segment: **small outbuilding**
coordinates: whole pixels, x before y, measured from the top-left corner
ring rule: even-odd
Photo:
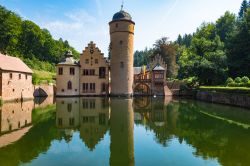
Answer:
[[[3,101],[4,100],[30,99],[34,97],[33,96],[34,88],[32,82],[32,74],[33,72],[23,61],[16,57],[7,56],[7,55],[0,54],[0,95]]]

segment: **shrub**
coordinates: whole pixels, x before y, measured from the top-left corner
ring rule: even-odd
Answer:
[[[247,84],[249,82],[249,78],[247,76],[243,76],[245,77],[242,77],[241,81],[243,84]]]
[[[248,87],[250,87],[250,81],[247,81],[249,82],[245,85]]]
[[[226,80],[226,84],[228,87],[229,84],[234,83],[234,80],[230,77]]]
[[[235,79],[235,83],[239,83],[237,84],[241,83],[241,78],[240,77],[236,77]]]
[[[193,87],[198,87],[199,85],[197,77],[190,77],[184,80],[188,87],[192,88]]]

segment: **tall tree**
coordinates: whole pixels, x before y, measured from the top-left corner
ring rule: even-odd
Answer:
[[[244,17],[245,13],[246,12],[248,7],[249,7],[247,0],[243,0],[243,1],[240,8],[239,14],[239,18],[242,19]]]
[[[227,11],[225,14],[216,21],[216,28],[217,36],[218,34],[222,42],[225,42],[227,44],[228,39],[233,35],[233,33],[236,29],[236,16],[233,14]]]
[[[229,72],[230,76],[234,77],[241,76],[250,76],[250,28],[250,10],[247,10],[243,19],[238,24],[237,30],[232,38],[231,37],[230,43],[227,49],[228,50],[229,64]]]
[[[178,66],[176,62],[177,51],[177,47],[176,44],[169,42],[167,37],[162,37],[162,38],[156,41],[154,45],[155,52],[154,55],[159,54],[160,54],[166,63],[167,65],[167,77],[170,78],[176,78],[178,71]]]

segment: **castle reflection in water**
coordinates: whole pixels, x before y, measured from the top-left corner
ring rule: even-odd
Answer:
[[[50,153],[53,148],[58,148],[57,152],[66,156],[75,157],[75,161],[80,163],[90,161],[96,163],[96,158],[89,160],[85,160],[77,155],[77,151],[67,149],[63,152],[62,148],[67,144],[72,148],[76,145],[81,148],[80,155],[89,157],[102,152],[98,159],[100,162],[104,161],[103,165],[136,165],[136,161],[144,165],[143,161],[151,162],[150,156],[154,158],[161,156],[161,160],[167,160],[166,156],[159,149],[170,149],[172,155],[175,161],[179,161],[179,153],[173,154],[171,143],[177,143],[181,148],[190,146],[195,149],[190,155],[197,156],[202,156],[204,160],[211,159],[215,159],[224,166],[229,163],[245,165],[250,162],[250,157],[248,151],[250,147],[249,141],[250,137],[250,112],[242,110],[237,108],[185,100],[173,100],[170,98],[153,98],[143,97],[130,99],[120,98],[98,98],[90,97],[88,98],[56,98],[54,103],[54,98],[42,98],[30,101],[25,101],[21,103],[4,103],[0,108],[0,163],[4,163],[7,165],[20,165],[20,163],[32,163],[37,160],[44,162],[43,153],[50,161],[52,156],[57,157]],[[226,156],[234,156],[233,160]],[[55,158],[54,162],[61,163]],[[155,147],[154,151],[151,151],[151,147]],[[149,144],[143,144],[148,141]],[[152,160],[157,163],[158,160]]]
[[[48,97],[46,98],[36,98],[33,100],[29,100],[21,102],[9,102],[5,103],[1,106],[0,107],[0,148],[10,144],[18,140],[28,132],[32,126],[32,111],[35,109],[42,109],[50,105],[54,104],[54,98],[52,97]]]
[[[109,99],[107,98],[91,98],[56,98],[56,126],[60,129],[65,132],[65,138],[69,141],[76,130],[80,131],[80,137],[90,151],[94,150],[96,145],[103,139],[107,131],[110,131],[110,157],[110,165],[118,165],[122,164],[129,165],[134,165],[134,123],[143,123],[156,132],[156,136],[160,134],[159,130],[166,125],[167,116],[166,107],[171,100],[171,98],[162,98],[152,101],[153,99],[146,97],[132,99],[114,98]],[[176,118],[170,118],[173,120]]]

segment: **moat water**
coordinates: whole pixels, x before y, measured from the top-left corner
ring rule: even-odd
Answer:
[[[34,101],[26,101],[22,103],[4,103],[0,108],[0,166],[16,166],[20,165],[27,166],[54,166],[58,165],[63,166],[93,165],[132,166],[149,166],[154,165],[159,166],[163,165],[180,166],[213,166],[218,165],[229,166],[241,166],[250,165],[250,110],[234,107],[206,103],[190,100],[163,98],[149,98],[144,97],[135,99],[112,98],[57,98],[37,99]]]

